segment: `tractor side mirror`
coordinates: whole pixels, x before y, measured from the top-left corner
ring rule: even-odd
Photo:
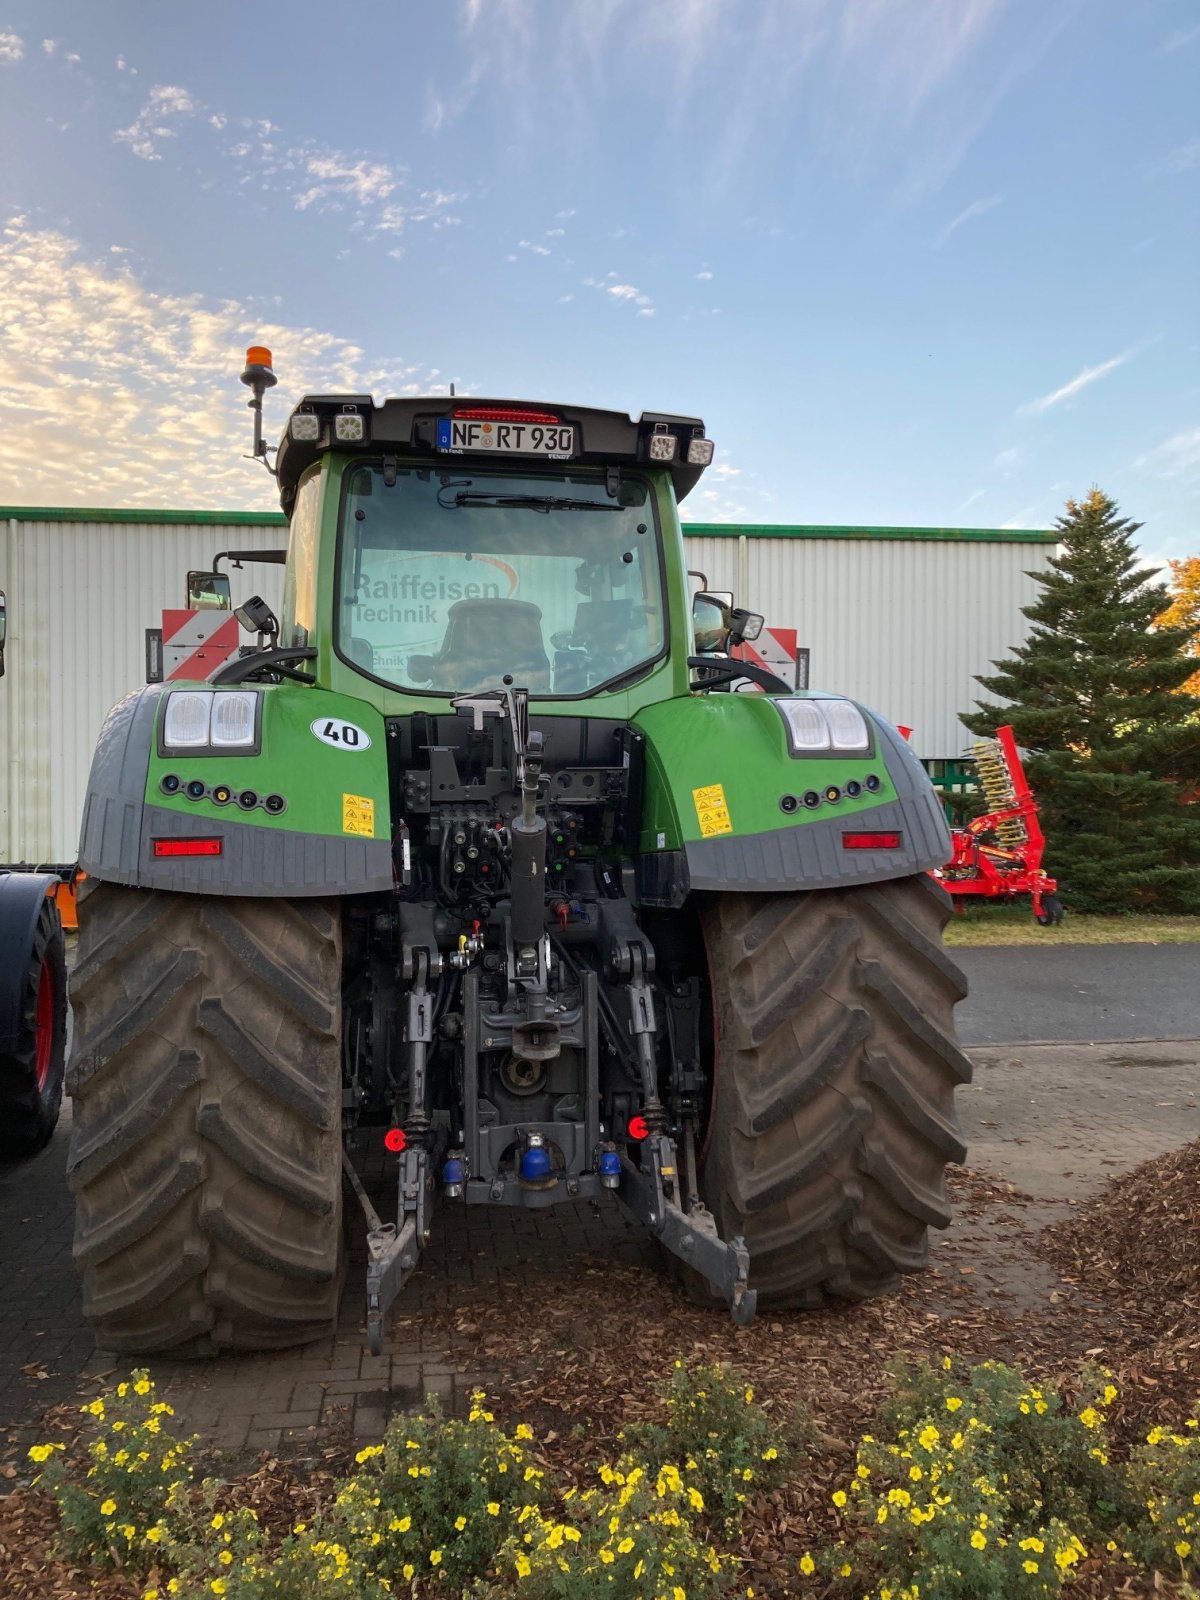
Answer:
[[[187,610],[209,609],[232,610],[230,579],[227,574],[213,571],[193,571],[187,573],[187,597],[186,606]]]
[[[730,623],[730,612],[719,596],[701,590],[693,597],[692,612],[695,647],[698,654],[712,654],[724,652],[729,641]]]
[[[4,648],[6,637],[6,597],[4,591],[0,591],[0,677],[4,676]]]

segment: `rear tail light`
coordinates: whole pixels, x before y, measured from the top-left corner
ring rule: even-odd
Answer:
[[[156,838],[152,840],[152,853],[155,858],[184,857],[214,857],[222,855],[223,848],[222,839],[218,837],[207,838]]]
[[[893,832],[862,832],[842,833],[842,844],[844,849],[895,850],[902,848],[902,834],[898,831]]]

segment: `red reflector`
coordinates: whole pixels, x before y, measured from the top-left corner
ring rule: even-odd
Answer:
[[[628,1127],[628,1133],[634,1140],[643,1141],[648,1137],[649,1131],[648,1124],[643,1116],[638,1115],[629,1120]]]
[[[556,424],[560,421],[557,415],[542,411],[488,407],[470,407],[455,410],[455,418],[465,420],[542,424]]]
[[[867,832],[843,833],[842,838],[843,849],[877,849],[894,850],[902,847],[902,833],[898,832]]]
[[[385,1148],[389,1151],[395,1153],[402,1152],[406,1147],[407,1142],[404,1130],[394,1126],[388,1130],[384,1137]]]
[[[152,840],[152,853],[154,857],[208,857],[221,856],[223,849],[222,839],[218,837],[206,838],[156,838]]]

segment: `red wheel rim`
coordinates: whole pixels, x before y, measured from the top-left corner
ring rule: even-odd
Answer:
[[[55,1027],[55,1007],[54,974],[48,958],[43,960],[40,975],[36,1008],[35,1037],[35,1072],[37,1089],[40,1094],[44,1092],[49,1077],[53,1051]]]

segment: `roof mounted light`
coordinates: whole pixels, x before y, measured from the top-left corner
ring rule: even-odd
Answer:
[[[698,437],[694,437],[688,442],[687,455],[688,465],[706,467],[712,462],[715,446],[712,440]]]
[[[361,442],[365,439],[365,420],[357,408],[345,407],[335,418],[335,438],[342,443]]]
[[[649,460],[661,463],[671,462],[675,459],[679,442],[677,436],[669,432],[663,424],[657,424],[648,441],[647,455]]]
[[[290,423],[290,430],[291,438],[296,442],[315,442],[319,439],[321,423],[320,419],[314,412],[298,412],[292,415]]]

